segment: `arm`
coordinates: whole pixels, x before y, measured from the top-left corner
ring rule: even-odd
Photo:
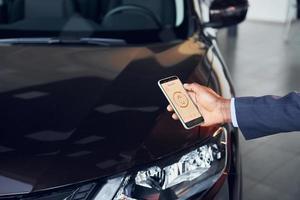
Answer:
[[[192,84],[185,84],[184,86],[204,117],[205,122],[202,126],[207,126],[229,122],[236,122],[242,132],[246,139],[251,139],[281,132],[287,132],[300,130],[300,94],[295,92],[281,98],[273,96],[253,97],[243,97],[232,100],[224,98],[215,93],[212,89],[194,83]],[[173,112],[172,107],[168,106],[168,111]],[[175,114],[171,115],[175,119],[179,119]]]
[[[235,99],[235,105],[237,121],[238,125],[246,139],[251,139],[281,132],[287,132],[300,130],[300,97],[299,93],[294,92],[282,97],[269,96],[257,97],[243,97]]]

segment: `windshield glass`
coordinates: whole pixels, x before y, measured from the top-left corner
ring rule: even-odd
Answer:
[[[178,30],[184,23],[186,17],[184,0],[0,0],[0,38],[37,37],[93,37],[116,38],[135,41],[136,40],[159,39],[161,40],[181,37]],[[144,38],[141,34],[145,34]]]

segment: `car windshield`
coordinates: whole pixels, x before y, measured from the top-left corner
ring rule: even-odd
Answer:
[[[46,38],[62,37],[81,38],[94,37],[123,39],[127,41],[163,40],[167,39],[180,37],[180,34],[175,31],[185,23],[185,0],[0,0],[0,38],[26,38],[31,37]]]

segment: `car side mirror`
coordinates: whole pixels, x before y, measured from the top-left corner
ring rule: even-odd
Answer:
[[[246,17],[247,12],[249,7],[248,0],[215,0],[210,4],[209,11],[209,21],[203,25],[206,27],[219,28],[235,25],[243,21]]]

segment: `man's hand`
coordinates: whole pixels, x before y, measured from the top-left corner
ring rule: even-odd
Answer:
[[[191,83],[193,84],[184,84],[184,87],[200,111],[203,116],[204,120],[204,122],[203,126],[207,126],[226,123],[231,122],[230,105],[230,99],[226,99],[220,96],[211,89],[200,85],[196,83]],[[173,108],[169,104],[167,108],[168,112],[174,112]],[[176,120],[178,120],[178,116],[174,113],[173,113],[172,118]]]

